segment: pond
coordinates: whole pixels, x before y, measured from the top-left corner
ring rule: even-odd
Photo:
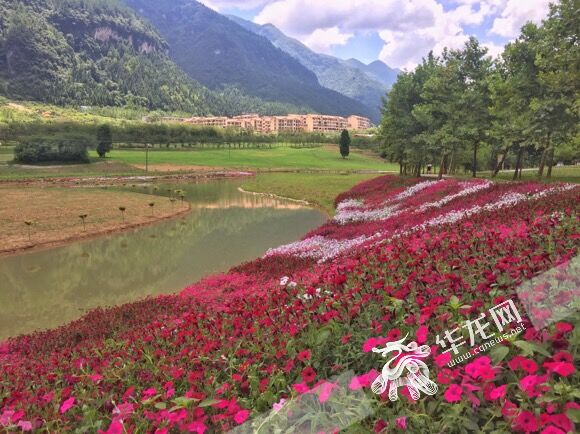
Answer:
[[[151,296],[176,292],[205,276],[217,272],[226,271],[233,266],[260,256],[269,248],[296,240],[325,221],[325,215],[319,211],[291,201],[244,193],[237,190],[243,180],[220,180],[188,184],[161,184],[130,187],[134,191],[160,195],[169,195],[168,190],[182,189],[192,206],[191,213],[177,219],[159,223],[148,227],[72,244],[63,247],[0,258],[0,340],[41,329],[53,328],[79,318],[88,310],[100,307],[119,305]]]

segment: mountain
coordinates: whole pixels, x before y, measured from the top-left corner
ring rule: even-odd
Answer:
[[[401,72],[400,70],[391,68],[383,62],[379,60],[373,62],[367,65],[361,62],[356,59],[350,59],[346,61],[349,65],[362,71],[390,88],[396,82],[398,74]]]
[[[180,110],[198,114],[208,114],[219,102],[208,90],[182,72],[167,56],[168,45],[153,27],[137,16],[133,11],[113,0],[0,0],[0,94],[16,99],[36,100],[58,104],[72,104],[110,106],[137,106],[149,109]]]
[[[268,39],[275,46],[292,56],[316,75],[321,85],[359,101],[374,111],[375,118],[380,116],[381,99],[396,80],[398,71],[390,68],[381,61],[374,62],[368,66],[354,59],[347,61],[331,56],[315,52],[297,40],[287,36],[272,24],[260,25],[235,16],[228,16],[228,18],[249,30]]]
[[[267,39],[248,30],[227,18],[193,0],[123,0],[125,4],[147,19],[160,33],[169,45],[169,55],[191,78],[216,91],[229,87],[237,88],[246,94],[255,96],[267,101],[275,101],[309,108],[320,113],[341,115],[358,114],[371,117],[376,120],[376,113],[358,101],[321,86],[316,75],[291,56],[276,47]]]

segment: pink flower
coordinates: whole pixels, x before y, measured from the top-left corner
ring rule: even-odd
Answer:
[[[396,420],[396,425],[397,427],[402,429],[405,430],[407,429],[407,417],[403,417],[398,417]]]
[[[105,434],[123,434],[124,430],[122,422],[118,419],[113,419],[113,420]]]
[[[67,412],[70,408],[74,406],[76,399],[73,397],[71,397],[63,402],[60,408],[60,413],[63,414]]]
[[[461,387],[455,384],[453,384],[445,391],[444,396],[447,402],[451,403],[460,401],[462,396],[463,391]]]
[[[332,383],[326,382],[319,386],[319,400],[321,403],[325,403],[330,397],[332,393],[332,390],[336,388],[338,386],[334,383]]]
[[[436,356],[434,358],[435,365],[439,368],[441,368],[446,365],[451,361],[451,354],[452,353],[448,352],[447,353],[443,353]]]
[[[368,339],[367,340],[363,345],[363,352],[367,353],[373,351],[371,350],[375,347],[379,347],[383,345],[388,342],[389,342],[389,338],[387,337],[383,338],[379,337],[372,337]]]
[[[124,419],[130,416],[134,412],[134,408],[133,404],[127,403],[123,403],[125,404],[120,404],[114,408],[113,413],[113,414],[117,416],[121,419]]]
[[[279,412],[283,407],[286,402],[286,399],[282,398],[278,403],[274,403],[273,405],[273,409],[275,412]]]
[[[248,418],[250,414],[250,411],[248,410],[239,410],[234,416],[234,421],[238,424],[243,424]]]
[[[547,381],[547,376],[528,375],[519,381],[520,388],[531,398],[533,397],[537,397],[541,395],[541,389],[540,385],[546,381]]]
[[[420,326],[417,331],[416,334],[416,340],[418,344],[424,344],[427,340],[428,332],[429,332],[427,327],[425,326]]]
[[[575,371],[574,365],[572,363],[564,362],[547,362],[542,365],[549,371],[554,372],[560,375],[560,376],[567,377],[574,373]]]
[[[350,382],[349,387],[350,390],[359,390],[363,388],[369,387],[379,374],[376,370],[373,369],[367,373],[357,377],[353,377]]]
[[[142,395],[145,400],[146,400],[156,395],[157,394],[157,390],[154,388],[149,388],[144,390],[143,389]]]
[[[27,432],[32,430],[33,429],[32,424],[30,421],[26,421],[22,420],[18,422],[17,427],[18,427],[23,431]]]
[[[293,385],[294,390],[299,393],[302,394],[306,393],[310,391],[310,388],[304,383],[298,383]]]
[[[89,376],[89,379],[95,383],[95,384],[98,383],[103,380],[104,377],[102,375],[98,374],[94,374]]]
[[[207,428],[205,424],[203,422],[199,421],[194,421],[187,426],[188,431],[191,433],[199,434],[203,434],[206,432]]]
[[[502,385],[491,390],[490,395],[491,400],[496,400],[505,397],[506,393],[506,389],[507,387],[506,385]]]

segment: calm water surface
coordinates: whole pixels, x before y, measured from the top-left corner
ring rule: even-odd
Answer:
[[[0,341],[8,337],[61,325],[78,318],[86,311],[96,307],[118,305],[150,296],[175,292],[211,273],[225,271],[235,265],[260,256],[269,248],[293,241],[324,222],[326,217],[319,211],[288,201],[241,193],[237,189],[242,182],[225,180],[191,184],[165,185],[135,187],[131,190],[160,195],[169,195],[168,190],[182,189],[192,205],[192,212],[184,217],[145,228],[73,244],[63,247],[10,257],[0,258]]]

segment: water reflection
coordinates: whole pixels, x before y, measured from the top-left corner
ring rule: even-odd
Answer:
[[[194,209],[187,216],[150,227],[54,249],[0,259],[0,339],[38,329],[54,327],[80,317],[84,311],[95,307],[117,305],[149,296],[176,291],[206,275],[228,269],[232,266],[262,255],[268,248],[292,241],[321,224],[325,217],[318,211],[303,207],[294,202],[238,192],[239,181],[214,181],[196,184],[162,185],[156,187],[128,187],[132,190],[167,196],[174,195],[176,189],[182,190]]]

